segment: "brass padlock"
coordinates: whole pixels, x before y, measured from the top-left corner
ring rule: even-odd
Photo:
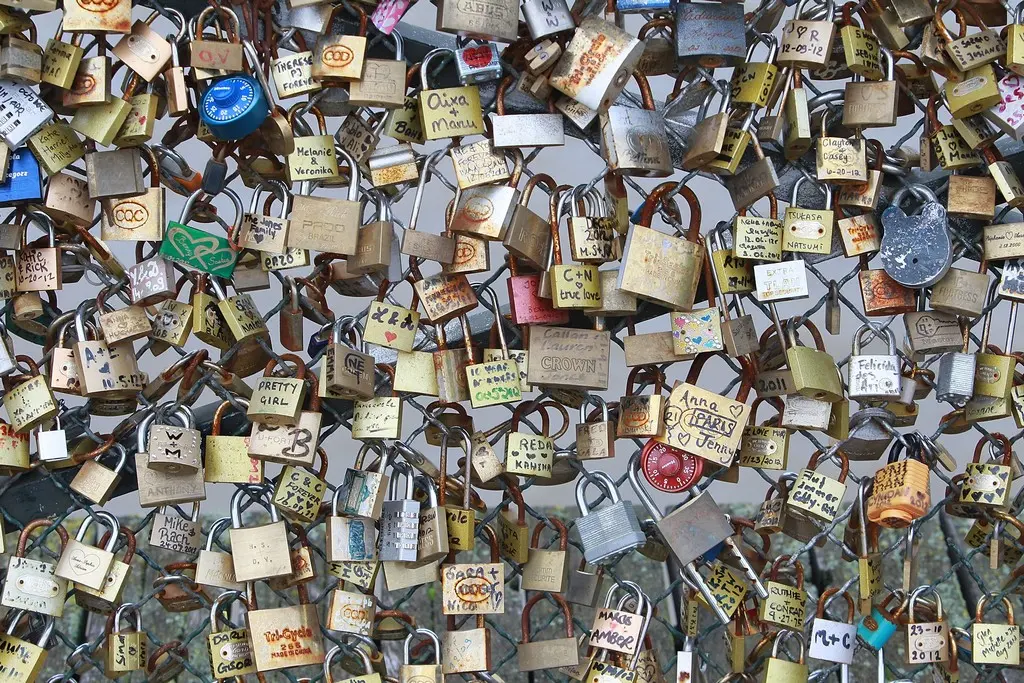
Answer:
[[[9,561],[0,604],[17,611],[22,610],[57,617],[62,616],[68,589],[68,581],[55,575],[55,565],[49,562],[30,559],[25,556],[30,535],[37,529],[47,530],[54,526],[53,520],[41,518],[29,522],[21,531],[16,550]],[[56,523],[56,528],[62,556],[69,541],[68,535],[62,524]]]
[[[220,617],[232,602],[237,600],[244,609],[248,611],[248,604],[245,594],[238,590],[227,590],[216,597],[211,607],[211,631],[207,638],[211,662],[211,671],[215,679],[220,680],[255,673],[256,669],[249,640],[249,633],[247,628],[237,628],[221,629]]]
[[[239,489],[232,497],[232,527],[230,535],[236,581],[243,582],[287,575],[293,572],[285,522],[278,520],[276,507],[269,504],[271,523],[256,527],[242,527],[240,504],[244,495],[248,495],[245,489]],[[263,497],[271,494],[269,487],[263,487]]]
[[[618,437],[657,437],[664,431],[663,415],[665,406],[663,393],[664,375],[656,366],[637,366],[631,370],[627,377],[626,394],[619,399],[619,418],[616,424]],[[638,380],[651,381],[653,381],[652,395],[634,393],[633,383]]]
[[[452,50],[445,48],[435,48],[423,57],[419,72],[422,89],[419,96],[419,107],[422,119],[423,132],[427,140],[435,140],[483,133],[484,129],[479,90],[476,85],[467,85],[454,88],[431,89],[429,77],[429,64],[437,58],[452,54]]]
[[[555,594],[559,594],[565,591],[568,578],[568,557],[567,553],[568,533],[564,524],[557,518],[552,517],[547,520],[553,524],[558,535],[559,543],[558,549],[554,550],[541,549],[539,545],[541,533],[546,525],[542,522],[538,522],[534,530],[529,551],[529,558],[523,569],[522,585],[524,590],[544,591]]]
[[[574,667],[579,665],[579,648],[574,634],[572,615],[567,601],[560,595],[556,593],[551,596],[562,610],[565,626],[565,637],[531,642],[529,633],[530,629],[530,613],[535,604],[544,598],[544,594],[537,592],[528,600],[522,611],[522,639],[517,649],[519,671],[533,671],[563,667]]]

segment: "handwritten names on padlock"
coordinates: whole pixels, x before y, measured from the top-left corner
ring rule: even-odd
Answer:
[[[755,261],[769,261],[773,262],[781,260],[782,254],[782,234],[783,224],[779,219],[751,216],[739,216],[736,220],[736,241],[733,251],[739,257]]]
[[[150,545],[189,556],[198,553],[200,548],[200,538],[196,523],[191,520],[180,517],[173,514],[158,514],[155,519],[150,537]]]
[[[278,486],[274,494],[274,504],[303,519],[315,519],[322,503],[324,494],[326,490],[326,483],[317,477],[298,468],[288,465],[283,469],[279,479]]]
[[[444,614],[458,615],[471,614],[504,614],[505,587],[504,583],[505,569],[504,563],[463,564],[447,564],[442,566],[442,604]]]
[[[500,360],[496,361],[480,363],[466,366],[467,385],[474,407],[481,407],[503,403],[520,401],[522,397],[520,374],[517,364],[512,360]]]
[[[750,406],[711,392],[689,383],[682,383],[674,388],[669,398],[665,414],[665,435],[656,439],[720,465],[729,466],[742,440],[742,431],[748,420]]]
[[[787,460],[786,445],[788,441],[788,430],[776,427],[751,425],[744,429],[737,463],[741,466],[775,470],[785,469]]]
[[[589,647],[602,648],[631,655],[635,653],[640,644],[641,635],[644,629],[643,615],[605,608],[598,609],[590,635]]]
[[[742,603],[747,592],[748,588],[742,577],[721,562],[716,562],[706,580],[707,585],[716,601],[726,614],[731,617]]]
[[[475,308],[478,302],[476,294],[465,275],[449,275],[441,273],[415,282],[416,292],[425,311],[427,319],[434,324],[442,323],[450,319]]]
[[[816,518],[826,522],[831,522],[837,514],[846,490],[847,485],[811,469],[802,469],[790,493],[789,500],[791,507],[799,509]]]
[[[520,432],[511,432],[507,437],[505,471],[530,476],[551,477],[554,457],[555,445],[553,440],[545,436]]]
[[[315,92],[321,90],[321,85],[312,79],[312,66],[313,56],[311,51],[305,51],[275,59],[271,65],[271,71],[278,96],[283,99],[310,92]]]
[[[529,333],[530,364],[528,370],[528,380],[530,384],[589,388],[602,390],[607,389],[609,368],[610,336],[607,332],[557,327],[530,326]]]
[[[368,342],[408,352],[413,350],[416,331],[419,325],[420,317],[418,312],[384,302],[374,302],[370,304],[364,338]]]
[[[1020,634],[1019,627],[1015,625],[1010,625],[986,623],[973,623],[972,628],[972,661],[976,664],[1001,664],[1013,666],[1019,665],[1020,657]]]
[[[769,595],[761,604],[761,619],[786,628],[797,630],[802,630],[806,612],[806,603],[807,595],[802,589],[776,581],[769,581],[765,583]]]

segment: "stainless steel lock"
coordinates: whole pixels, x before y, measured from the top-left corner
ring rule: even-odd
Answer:
[[[886,450],[893,439],[892,431],[882,426],[879,421],[886,423],[891,427],[896,417],[889,411],[883,408],[865,408],[853,414],[850,418],[849,438],[842,443],[842,450],[850,461],[870,461],[879,459]]]
[[[900,362],[896,352],[895,336],[889,328],[883,328],[880,332],[865,322],[855,333],[852,353],[849,360],[848,375],[848,398],[868,401],[877,400],[882,401],[897,400],[901,397]],[[861,354],[861,347],[863,336],[868,333],[883,334],[887,341],[887,354]]]
[[[413,500],[414,490],[414,482],[412,470],[409,466],[396,463],[392,465],[397,472],[405,477],[404,498],[397,498],[399,490],[397,483],[399,479],[398,473],[393,477],[391,483],[392,500],[385,501],[382,506],[380,521],[380,541],[379,560],[386,562],[413,562],[417,561],[420,501]]]
[[[974,393],[974,385],[977,366],[977,355],[968,352],[969,338],[968,329],[964,325],[963,330],[963,348],[959,351],[951,351],[944,354],[940,357],[937,377],[936,398],[940,401],[948,402],[957,407],[965,405],[972,397]]]
[[[490,42],[461,48],[455,51],[455,63],[460,83],[464,85],[472,85],[495,80],[501,77],[503,72],[500,60],[500,51],[496,43]]]
[[[521,7],[531,37],[534,41],[563,32],[574,30],[576,26],[566,0],[524,0]]]
[[[598,471],[590,473],[589,477],[581,476],[576,485],[576,499],[581,516],[576,522],[583,547],[584,557],[590,564],[610,564],[630,551],[645,544],[646,537],[641,528],[632,505],[620,498],[613,480],[607,474]],[[610,504],[592,512],[589,508],[585,495],[587,487],[592,484],[596,486],[610,498]]]
[[[916,289],[930,287],[943,278],[951,266],[953,254],[952,244],[947,225],[947,211],[929,188],[919,185],[902,186],[893,196],[891,203],[881,214],[881,220],[884,230],[879,254],[886,273],[902,286]],[[908,216],[899,205],[911,191],[924,202],[919,212]]]
[[[149,468],[158,471],[173,474],[185,474],[197,472],[201,467],[201,455],[200,446],[202,438],[201,433],[195,427],[195,419],[191,409],[187,406],[181,406],[173,413],[182,423],[181,427],[164,424],[153,424],[150,429],[147,449]]]

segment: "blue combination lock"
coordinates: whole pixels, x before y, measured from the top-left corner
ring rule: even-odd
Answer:
[[[268,116],[271,110],[270,98],[266,81],[258,66],[253,66],[253,72],[257,74],[256,78],[245,74],[235,74],[218,79],[203,93],[200,105],[200,118],[210,131],[212,135],[221,140],[238,140],[256,131]],[[254,49],[248,41],[243,41],[243,49],[251,65],[258,64]]]

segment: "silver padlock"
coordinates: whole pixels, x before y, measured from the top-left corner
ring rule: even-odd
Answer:
[[[602,592],[603,582],[603,567],[598,566],[595,572],[588,572],[586,559],[581,557],[578,568],[570,570],[566,589],[562,596],[569,602],[594,607],[598,596]]]
[[[188,474],[197,472],[201,466],[201,433],[195,427],[195,418],[189,406],[179,406],[173,414],[182,422],[181,427],[165,424],[153,424],[149,431],[148,448],[148,465],[150,469],[171,474]]]
[[[962,407],[972,398],[974,391],[974,385],[977,362],[977,355],[968,352],[969,335],[965,326],[964,331],[964,343],[961,350],[948,352],[940,357],[937,376],[936,395],[937,400],[951,403],[956,407]]]
[[[41,425],[37,428],[36,437],[38,455],[40,462],[61,462],[68,459],[68,438],[65,430],[60,427],[60,413],[55,416],[55,425],[54,429],[43,430]]]
[[[646,537],[641,528],[632,505],[619,497],[614,481],[604,472],[597,471],[578,479],[576,487],[576,499],[581,516],[576,522],[583,547],[584,557],[588,563],[603,565],[612,563],[630,551],[645,544]],[[591,512],[585,496],[586,489],[590,485],[595,485],[611,500],[610,504]]]
[[[664,120],[661,113],[655,111],[654,99],[646,76],[636,72],[634,77],[640,87],[644,108],[622,105],[613,105],[600,112],[601,153],[611,169],[622,175],[646,177],[665,177],[674,172]]]
[[[899,360],[896,350],[896,341],[893,332],[889,328],[876,329],[866,322],[855,333],[848,369],[848,398],[866,401],[886,401],[899,399],[901,395],[900,386]],[[887,354],[861,354],[862,338],[867,332],[886,336],[887,346]]]
[[[127,148],[108,151],[86,153],[85,157],[89,196],[94,199],[109,197],[122,197],[146,193],[146,187],[143,180],[139,149],[135,148]]]
[[[633,453],[628,466],[628,476],[634,491],[656,523],[659,534],[683,569],[681,578],[698,589],[723,625],[729,623],[729,618],[711,592],[697,568],[696,563],[704,555],[716,550],[723,543],[729,544],[734,531],[728,520],[709,493],[705,492],[692,496],[681,506],[663,517],[641,480],[641,450]],[[756,585],[761,583],[749,564],[745,562],[745,573]]]
[[[383,503],[380,521],[380,541],[379,560],[386,562],[413,562],[417,561],[420,501],[413,500],[414,484],[412,469],[406,465],[395,463],[393,467],[398,473],[391,480],[391,494],[393,498]],[[395,498],[399,490],[397,484],[400,474],[405,477],[406,483],[404,491],[404,498]]]
[[[53,118],[54,112],[31,88],[3,78],[0,82],[0,120],[4,121],[0,134],[4,142],[13,150],[24,146],[28,139],[37,132]]]
[[[128,267],[126,271],[129,279],[131,304],[142,306],[149,306],[157,304],[165,300],[176,298],[177,292],[176,281],[177,277],[172,263],[159,256],[155,256]]]
[[[560,33],[574,30],[576,26],[566,0],[524,0],[521,7],[531,38],[535,41]]]
[[[887,274],[903,286],[914,289],[931,287],[941,280],[950,269],[953,256],[952,242],[948,228],[946,209],[928,187],[923,185],[908,185],[900,188],[893,196],[890,205],[881,213],[881,222],[884,230],[879,253],[883,267]],[[918,213],[907,215],[899,205],[907,196],[908,191],[924,199]]]
[[[502,66],[500,62],[500,51],[497,45],[491,41],[485,43],[461,48],[455,51],[455,62],[459,80],[462,85],[473,85],[496,80],[502,76]]]
[[[853,414],[850,418],[849,438],[842,443],[842,450],[850,461],[869,461],[878,460],[887,449],[893,438],[892,427],[896,418],[891,412],[883,408],[865,408]],[[886,429],[879,421],[888,425],[891,429]]]

